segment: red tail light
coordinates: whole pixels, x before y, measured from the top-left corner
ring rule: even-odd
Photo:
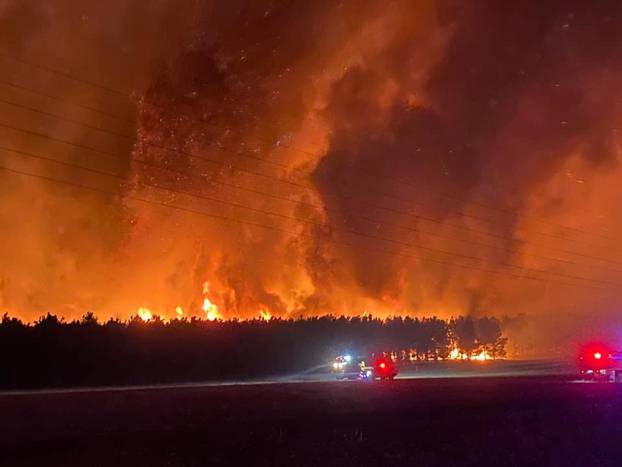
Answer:
[[[602,343],[593,343],[584,345],[580,352],[579,357],[580,364],[583,369],[594,370],[600,370],[609,368],[612,364],[611,353],[612,355],[611,347]]]

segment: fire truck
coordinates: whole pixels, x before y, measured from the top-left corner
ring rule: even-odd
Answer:
[[[356,357],[349,355],[343,355],[336,357],[332,366],[332,370],[338,380],[360,380],[364,381],[383,380],[392,380],[397,376],[398,372],[395,364],[391,358],[387,356],[373,357],[367,358],[362,356]],[[371,361],[373,361],[372,365],[367,364]]]
[[[381,380],[393,380],[397,376],[398,372],[394,362],[390,357],[386,356],[381,356],[383,357],[376,358],[374,363],[373,370],[373,378]]]
[[[607,346],[602,344],[593,344],[585,347],[581,352],[579,359],[579,368],[582,378],[589,381],[599,381],[622,382],[622,352],[614,351]]]

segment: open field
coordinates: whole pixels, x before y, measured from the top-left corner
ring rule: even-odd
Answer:
[[[497,360],[482,362],[456,361],[423,361],[416,363],[398,364],[399,373],[396,379],[497,377],[502,376],[555,376],[574,377],[577,371],[576,366],[571,361],[549,360]],[[55,385],[34,389],[29,388],[7,389],[0,389],[0,395],[59,393],[110,390],[158,389],[188,387],[205,387],[259,384],[318,382],[335,381],[336,377],[330,370],[331,364],[327,363],[296,372],[274,374],[270,376],[241,378],[235,379],[227,378],[193,381],[181,380],[169,383],[92,386],[59,387]]]
[[[3,466],[187,466],[214,465],[380,465],[619,465],[622,453],[622,386],[611,384],[588,384],[557,376],[532,377],[445,378],[404,379],[386,383],[320,382],[118,390],[0,395],[0,453]]]

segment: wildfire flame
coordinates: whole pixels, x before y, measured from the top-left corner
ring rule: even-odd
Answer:
[[[492,358],[486,350],[482,350],[479,354],[471,355],[470,359],[473,360],[480,361],[484,361],[489,360]]]
[[[211,302],[208,298],[204,298],[202,309],[206,314],[206,318],[210,321],[221,320],[222,316],[219,312],[217,306]]]
[[[456,360],[461,358],[461,355],[459,349],[456,347],[454,347],[449,354],[448,358],[452,360]]]
[[[272,317],[271,313],[266,310],[260,310],[259,312],[260,318],[264,320],[265,321],[269,321],[273,318]]]
[[[223,318],[218,309],[217,305],[213,304],[207,296],[209,292],[209,283],[207,280],[203,285],[203,294],[204,296],[202,309],[206,313],[206,317],[208,321],[222,320]]]
[[[146,322],[152,320],[153,318],[153,313],[148,308],[144,307],[139,307],[137,311],[137,315],[138,315],[140,319]]]
[[[181,306],[177,306],[175,312],[176,310],[176,315],[179,319],[183,317],[183,308]]]
[[[494,358],[490,354],[486,349],[481,350],[479,353],[471,354],[461,352],[457,347],[454,347],[449,354],[448,357],[449,360],[460,360],[483,361],[491,360]]]

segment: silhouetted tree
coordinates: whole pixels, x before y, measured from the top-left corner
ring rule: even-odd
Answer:
[[[452,319],[450,324],[459,349],[466,354],[471,354],[477,347],[477,336],[474,321],[472,317],[461,317],[454,319]]]
[[[4,388],[146,383],[253,377],[291,373],[328,364],[336,354],[346,351],[361,355],[384,352],[393,352],[407,360],[412,350],[420,359],[432,359],[446,356],[456,338],[463,351],[471,352],[482,346],[495,355],[504,355],[505,342],[497,321],[493,319],[456,318],[449,321],[436,318],[392,318],[385,321],[368,317],[352,318],[328,316],[297,320],[275,318],[268,322],[262,320],[210,322],[194,318],[166,322],[156,316],[147,322],[135,316],[125,323],[114,318],[100,325],[93,313],[86,313],[81,320],[67,323],[48,313],[30,326],[5,314],[0,322],[0,354],[12,357],[0,359],[0,386]]]
[[[92,311],[88,311],[90,312],[85,313],[82,318],[80,322],[83,326],[95,326],[99,324],[98,320],[94,313]]]

